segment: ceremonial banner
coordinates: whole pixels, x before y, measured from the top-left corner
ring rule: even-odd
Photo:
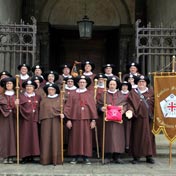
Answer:
[[[163,132],[166,137],[171,143],[175,141],[173,140],[176,140],[176,76],[154,76],[154,88],[155,100],[154,115],[153,132],[154,134],[158,134],[161,130]]]

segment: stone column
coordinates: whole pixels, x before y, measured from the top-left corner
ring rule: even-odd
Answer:
[[[121,25],[119,29],[119,55],[118,59],[119,58],[118,62],[119,62],[118,64],[119,68],[118,70],[124,73],[126,70],[126,65],[130,60],[133,56],[134,58],[135,48],[135,44],[134,40],[135,36],[134,34],[135,34],[133,27],[129,25]]]

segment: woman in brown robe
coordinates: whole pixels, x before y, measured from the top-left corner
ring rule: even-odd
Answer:
[[[15,100],[16,98],[14,90],[15,86],[15,78],[11,78],[4,78],[1,82],[1,86],[4,87],[5,91],[3,95],[0,95],[0,158],[1,158],[5,159],[3,161],[4,164],[12,164],[13,162],[12,157],[16,156],[16,144],[15,125],[15,119],[16,113],[15,104]]]
[[[40,163],[44,165],[51,164],[55,165],[60,164],[62,164],[61,155],[61,123],[60,118],[64,118],[63,114],[60,114],[60,104],[59,87],[55,84],[48,84],[46,85],[45,85],[44,89],[47,95],[46,97],[42,99],[40,106],[40,113],[41,133],[40,140],[41,138],[40,145],[41,152],[40,159]]]
[[[125,140],[124,129],[124,125],[125,124],[112,121],[107,121],[105,125],[105,163],[110,163],[110,162],[113,157],[115,163],[122,164],[125,162],[121,159],[121,154],[124,153],[125,149]],[[108,90],[106,96],[106,104],[108,105],[119,106],[123,106],[123,111],[127,110],[126,109],[126,103],[122,94],[117,90],[120,85],[118,78],[114,77],[112,77],[108,79],[107,84]],[[106,107],[104,105],[104,92],[98,102],[98,107],[99,111],[104,112],[106,111]]]
[[[78,161],[78,157],[81,156],[86,164],[91,164],[91,163],[88,158],[92,156],[92,130],[95,126],[95,121],[98,117],[95,103],[94,98],[90,92],[87,89],[91,82],[90,78],[85,76],[78,76],[76,80],[78,88],[75,92],[70,95],[65,105],[64,110],[64,115],[65,115],[67,119],[67,123],[66,124],[70,131],[68,149],[68,155],[72,156],[74,158],[73,159],[70,164],[76,164]]]
[[[31,162],[35,162],[33,159],[33,157],[41,155],[40,154],[39,141],[38,130],[39,114],[39,110],[40,100],[41,100],[40,96],[36,95],[34,91],[37,87],[37,85],[36,83],[29,80],[22,84],[22,86],[25,90],[26,91],[22,94],[20,94],[19,102],[20,108],[20,124],[19,128],[20,134],[20,158],[22,158],[21,164],[22,163]]]
[[[156,161],[152,158],[156,153],[155,139],[153,134],[152,131],[152,126],[153,122],[151,118],[154,108],[154,95],[153,90],[149,89],[147,86],[150,82],[149,78],[145,76],[142,75],[135,80],[135,82],[138,86],[138,88],[134,89],[131,90],[128,97],[128,110],[126,113],[127,117],[128,112],[130,115],[130,119],[132,116],[131,140],[130,145],[131,149],[131,153],[133,157],[133,159],[132,163],[135,164],[139,162],[140,157],[146,157],[146,162],[152,164]],[[146,104],[148,104],[148,108],[147,106]]]

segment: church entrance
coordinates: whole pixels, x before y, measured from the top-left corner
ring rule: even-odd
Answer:
[[[55,27],[51,27],[50,34],[50,55],[49,68],[58,71],[59,65],[63,64],[64,63],[68,63],[73,64],[75,60],[81,62],[86,60],[90,60],[94,62],[96,67],[95,68],[94,72],[97,73],[101,72],[101,68],[103,64],[110,63],[118,64],[118,45],[119,41],[118,34],[118,29],[98,30],[93,31],[93,35],[91,40],[84,40],[80,39],[78,30],[67,30],[59,29]]]

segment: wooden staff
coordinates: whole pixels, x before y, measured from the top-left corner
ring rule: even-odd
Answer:
[[[172,56],[172,72],[175,72],[175,56]]]
[[[64,157],[64,151],[63,146],[64,148],[63,134],[63,118],[61,118],[61,160],[63,165]],[[61,111],[60,109],[62,115],[63,113],[63,104],[65,89],[65,81],[63,81],[62,88],[60,95],[60,107]]]
[[[97,154],[97,158],[100,158],[99,152],[99,148],[98,137],[97,126],[95,126],[95,138],[96,142]],[[97,88],[97,85],[98,81],[96,78],[94,81],[94,99],[96,103]]]
[[[105,145],[105,125],[106,111],[105,111],[103,115],[103,132],[102,147],[102,164],[104,164],[104,159]],[[106,100],[107,92],[106,85],[107,79],[104,79],[104,107],[106,107]]]
[[[122,82],[122,72],[120,72],[118,73],[120,82]]]
[[[16,131],[17,139],[16,137],[17,149],[17,164],[19,164],[19,104],[17,104],[16,107],[17,111],[16,116],[16,120],[17,126]],[[20,90],[19,83],[19,75],[16,75],[16,99],[19,99],[19,88]]]

